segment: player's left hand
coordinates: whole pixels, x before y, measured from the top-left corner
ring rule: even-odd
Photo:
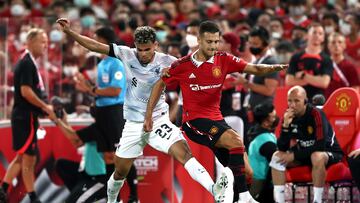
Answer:
[[[164,68],[161,72],[161,77],[170,77],[169,70],[171,68]]]
[[[287,70],[289,66],[288,64],[275,64],[273,65],[272,65],[275,70],[278,71]]]
[[[153,121],[151,117],[149,118],[145,118],[143,126],[144,131],[147,132],[151,132],[153,127]]]

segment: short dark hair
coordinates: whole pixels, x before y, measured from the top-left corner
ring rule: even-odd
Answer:
[[[269,114],[275,110],[273,109],[275,109],[273,104],[267,102],[265,103],[261,103],[255,106],[253,110],[253,112],[254,120],[259,124],[261,124],[267,117],[268,119]]]
[[[117,39],[117,37],[113,29],[109,27],[102,27],[98,29],[95,32],[96,35],[101,38],[105,40],[108,44],[112,43],[116,43]]]
[[[249,36],[254,37],[259,37],[265,46],[267,46],[269,43],[270,37],[269,33],[264,27],[260,26],[255,26],[250,32]]]
[[[329,19],[333,21],[337,24],[339,24],[339,15],[338,17],[337,13],[333,12],[328,12],[326,13],[325,13],[322,19],[322,20],[327,19]]]
[[[156,33],[155,29],[149,26],[143,26],[136,28],[136,29],[134,33],[135,39],[135,43],[139,44],[143,44],[150,43],[148,42],[154,43],[156,39]]]
[[[200,26],[199,30],[199,34],[202,35],[206,32],[213,33],[217,33],[218,31],[221,36],[221,34],[220,29],[218,25],[212,21],[205,21],[201,23]]]

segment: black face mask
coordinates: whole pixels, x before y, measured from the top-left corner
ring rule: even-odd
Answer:
[[[264,50],[262,48],[254,47],[250,47],[249,49],[252,54],[254,55],[258,55]]]
[[[119,30],[124,31],[126,28],[126,22],[124,20],[120,20],[117,22]]]
[[[272,124],[271,129],[274,131],[278,125],[280,120],[280,119],[276,114],[276,117],[273,123]]]
[[[305,40],[301,38],[294,38],[296,39],[292,40],[293,45],[298,49],[302,49],[305,48],[306,44],[306,40]]]

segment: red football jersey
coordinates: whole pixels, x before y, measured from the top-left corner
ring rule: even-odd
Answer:
[[[173,63],[169,71],[170,76],[169,78],[165,77],[162,78],[167,85],[176,83],[180,85],[183,97],[183,122],[184,122],[198,118],[207,118],[213,120],[222,120],[223,118],[220,109],[220,100],[223,83],[227,74],[235,72],[242,72],[247,64],[247,62],[235,56],[222,52],[218,52],[206,62],[199,62],[194,59],[194,53],[178,60]]]

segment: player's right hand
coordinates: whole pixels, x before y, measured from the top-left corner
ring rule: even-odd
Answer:
[[[284,114],[284,118],[283,127],[288,127],[292,121],[295,115],[295,113],[293,109],[289,108],[288,108]]]
[[[153,127],[153,121],[151,117],[149,118],[145,118],[143,126],[144,132],[151,132]]]
[[[59,18],[56,22],[60,25],[63,31],[65,31],[70,29],[70,21],[68,19],[64,18]]]
[[[170,77],[169,70],[171,68],[164,68],[161,72],[161,77]]]

